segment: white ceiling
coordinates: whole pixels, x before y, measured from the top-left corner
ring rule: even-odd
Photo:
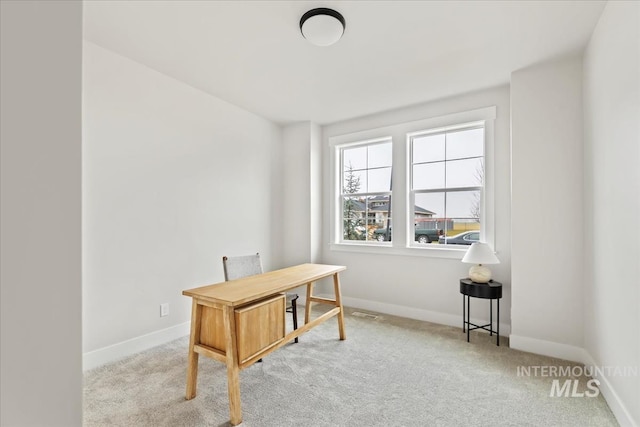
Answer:
[[[88,40],[245,109],[279,123],[311,120],[320,124],[325,124],[493,86],[509,82],[511,72],[538,62],[581,51],[590,37],[605,4],[599,1],[252,1],[84,1],[84,37]],[[331,7],[342,13],[346,21],[346,33],[336,45],[318,48],[307,42],[298,31],[301,14],[314,7]]]

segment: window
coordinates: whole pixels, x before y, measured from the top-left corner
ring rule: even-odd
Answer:
[[[485,108],[343,134],[329,137],[331,181],[330,220],[331,250],[370,253],[383,253],[442,258],[460,259],[470,244],[479,240],[494,244],[493,142],[496,107]]]
[[[428,243],[469,245],[478,240],[481,227],[481,219],[484,178],[484,126],[482,122],[409,134],[410,150],[411,202],[408,210],[409,216],[413,221],[415,240],[412,244]],[[435,230],[440,238],[427,240],[418,238],[425,229]]]
[[[389,139],[385,140],[352,144],[338,147],[338,152],[340,160],[340,192],[341,240],[347,242],[391,241],[391,192],[392,160],[392,145]]]

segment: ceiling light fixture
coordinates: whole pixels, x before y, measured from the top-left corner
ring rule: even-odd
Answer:
[[[300,29],[303,36],[311,43],[318,46],[328,46],[337,42],[342,36],[346,27],[344,17],[338,12],[332,9],[326,8],[318,8],[307,11],[300,19]]]

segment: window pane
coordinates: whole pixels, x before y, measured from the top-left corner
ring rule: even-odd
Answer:
[[[419,243],[425,244],[432,243],[437,243],[440,235],[444,233],[447,228],[447,221],[445,217],[445,193],[441,192],[431,193],[416,194],[415,198],[414,217],[414,240]]]
[[[446,188],[473,187],[483,186],[483,162],[481,158],[473,158],[475,159],[470,159],[450,161],[446,162]]]
[[[360,193],[366,192],[367,184],[367,171],[365,170],[356,171],[352,170],[349,170],[344,173],[343,180],[343,193],[347,194]]]
[[[353,197],[343,197],[343,240],[366,240],[365,213],[365,204],[358,199]]]
[[[391,215],[389,202],[390,196],[387,195],[383,196],[371,196],[363,198],[349,197],[343,197],[343,239],[354,241],[390,241],[391,235]],[[387,233],[387,226],[389,229]]]
[[[373,196],[367,197],[367,218],[368,240],[391,241],[391,223],[390,196],[387,195],[383,196]]]
[[[367,192],[376,192],[391,191],[391,167],[387,168],[375,169],[368,171],[368,183]]]
[[[367,147],[366,146],[362,147],[350,148],[343,150],[343,170],[346,171],[351,168],[355,170],[366,169],[367,165]]]
[[[368,147],[368,163],[367,168],[392,167],[392,146],[391,142],[387,143],[379,144],[372,145]]]
[[[413,157],[413,163],[431,162],[436,161],[441,161],[445,159],[445,134],[437,134],[439,135],[414,137],[412,141]]]
[[[447,133],[446,140],[446,156],[448,160],[472,157],[484,156],[484,131],[483,127],[478,129],[466,130]]]
[[[446,196],[446,213],[449,218],[468,219],[478,222],[480,217],[480,207],[481,195],[480,191],[462,191],[458,192],[448,192]]]
[[[413,167],[413,189],[430,189],[445,188],[445,162],[438,162],[436,163],[431,163],[415,165]]]
[[[444,218],[445,214],[445,193],[441,192],[435,192],[433,193],[424,193],[415,195],[415,205],[416,219],[419,216],[433,218]]]

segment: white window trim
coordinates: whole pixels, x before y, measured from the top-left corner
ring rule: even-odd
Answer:
[[[331,181],[330,212],[331,212],[329,250],[364,253],[456,259],[462,259],[468,247],[438,247],[438,245],[425,245],[417,246],[411,245],[411,223],[409,214],[411,194],[410,187],[410,157],[408,153],[411,134],[427,131],[436,131],[447,128],[454,130],[455,126],[484,121],[485,137],[485,151],[484,155],[485,173],[484,192],[481,205],[482,215],[481,240],[495,247],[495,190],[494,165],[495,161],[494,146],[496,107],[492,106],[473,110],[347,134],[329,138]],[[340,233],[338,204],[340,195],[340,171],[336,164],[339,160],[339,150],[347,146],[386,140],[392,140],[393,152],[393,178],[394,186],[392,202],[394,229],[405,230],[405,235],[390,242],[343,242]],[[404,155],[398,157],[399,152]]]
[[[409,210],[407,216],[407,247],[425,248],[425,245],[415,242],[413,234],[415,233],[413,222],[411,219],[415,217],[415,198],[416,194],[423,194],[429,192],[428,190],[412,190],[412,181],[413,159],[411,146],[413,137],[419,136],[440,134],[452,132],[458,130],[464,130],[478,128],[485,128],[485,121],[475,121],[468,123],[462,123],[451,126],[434,129],[429,129],[422,131],[409,133],[406,135],[407,151],[407,178],[409,199],[407,205]],[[482,196],[480,202],[480,217],[484,220],[486,211],[484,207],[485,193],[485,188],[484,183],[481,187],[466,188],[457,188],[452,190],[440,189],[437,191],[453,192],[457,191],[474,190],[480,188]],[[483,165],[485,162],[486,154],[483,150]],[[485,227],[481,227],[481,241],[482,239],[482,229]],[[441,247],[431,249],[441,250]],[[486,147],[486,139],[484,144]]]
[[[342,160],[340,154],[343,149],[348,148],[393,142],[391,136],[383,136],[375,138],[349,142],[340,144],[340,143],[333,145],[332,160],[332,168],[335,172],[334,176],[335,184],[332,188],[334,193],[332,199],[333,202],[332,207],[334,218],[332,225],[335,230],[332,241],[341,245],[391,247],[393,242],[381,242],[369,240],[367,241],[352,241],[343,239],[343,223],[338,206],[342,206],[342,167]],[[365,194],[391,194],[391,192],[374,192]],[[393,153],[392,155],[392,172],[393,170]]]

